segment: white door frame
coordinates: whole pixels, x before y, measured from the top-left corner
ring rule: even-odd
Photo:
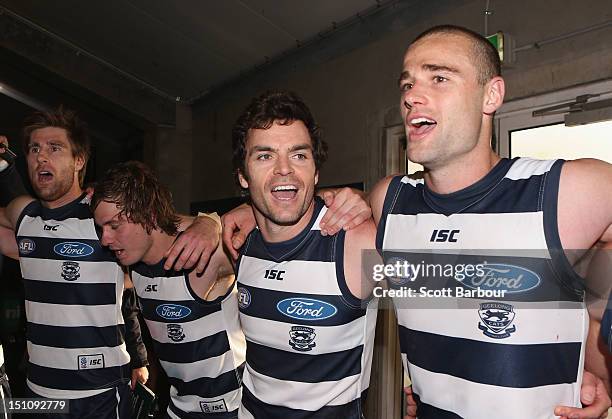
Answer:
[[[612,98],[612,80],[606,80],[543,94],[521,99],[513,100],[506,103],[496,112],[496,129],[497,145],[496,150],[501,157],[510,157],[510,133],[516,130],[560,123],[564,122],[564,114],[559,114],[535,117],[531,116],[533,111],[542,108],[556,105],[575,100],[576,96],[587,94],[600,94],[600,96],[591,100],[595,101]]]

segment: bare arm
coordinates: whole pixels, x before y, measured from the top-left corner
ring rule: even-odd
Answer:
[[[13,230],[4,227],[0,227],[0,253],[15,260],[19,259],[18,249]]]
[[[166,254],[166,260],[164,267],[166,270],[173,269],[177,271],[195,268],[196,273],[203,273],[209,261],[211,255],[217,247],[220,239],[221,226],[219,217],[214,212],[214,215],[201,215],[197,217],[181,216],[181,223],[178,230],[184,229],[184,231],[173,244]]]
[[[373,275],[373,265],[380,263],[380,257],[378,253],[375,249],[375,243],[376,229],[372,217],[355,228],[347,231],[345,239],[344,254],[344,269],[346,281],[349,289],[354,296],[360,299],[364,299],[369,297],[374,286]]]
[[[206,268],[202,274],[198,274],[192,271],[189,276],[190,283],[193,289],[199,297],[208,301],[212,301],[218,297],[224,295],[234,282],[234,269],[230,257],[223,247],[223,243],[219,242],[215,251],[212,255]]]

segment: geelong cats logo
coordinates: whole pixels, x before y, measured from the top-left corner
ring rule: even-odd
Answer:
[[[496,339],[501,339],[506,338],[516,331],[516,326],[511,324],[515,317],[514,307],[508,304],[496,302],[480,303],[480,310],[478,311],[481,322],[479,322],[478,327],[487,336]]]
[[[310,351],[317,345],[314,341],[316,336],[315,329],[310,327],[302,326],[292,326],[289,333],[290,337],[289,343],[292,348],[298,351],[303,352]]]

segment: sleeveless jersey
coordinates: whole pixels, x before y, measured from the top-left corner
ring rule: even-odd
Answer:
[[[162,261],[155,265],[147,265],[141,262],[131,267],[131,276],[145,321],[152,337],[155,352],[169,380],[171,401],[168,407],[168,415],[173,418],[201,418],[210,417],[235,417],[241,398],[240,382],[246,347],[244,337],[240,328],[235,284],[226,294],[213,301],[206,301],[198,297],[189,284],[188,272],[164,271]]]
[[[247,341],[247,358],[243,384],[243,400],[238,417],[264,419],[341,418],[346,419],[361,418],[361,399],[369,384],[376,316],[376,301],[362,301],[351,294],[345,281],[343,268],[344,232],[325,237],[320,234],[319,221],[327,210],[317,197],[313,216],[308,226],[295,238],[283,243],[265,243],[258,228],[251,233],[243,247],[237,270],[240,319]]]
[[[583,281],[573,270],[562,249],[557,226],[557,198],[562,161],[542,161],[521,158],[513,160],[502,159],[487,176],[468,188],[446,195],[439,195],[429,190],[422,182],[403,177],[395,177],[389,185],[377,234],[377,247],[382,250],[386,261],[403,259],[414,265],[412,273],[402,277],[390,278],[388,282],[394,290],[412,289],[413,297],[400,294],[394,300],[399,326],[401,353],[404,367],[412,379],[420,419],[436,418],[505,419],[518,418],[541,419],[554,418],[553,410],[556,405],[580,406],[580,389],[583,366],[584,344],[588,329],[588,316],[585,309]],[[416,295],[433,296],[440,298],[423,298]]]
[[[28,385],[32,391],[44,397],[73,399],[93,396],[130,380],[129,358],[124,341],[124,327],[121,309],[123,286],[123,273],[112,252],[101,246],[87,199],[82,197],[62,207],[49,209],[34,201],[26,207],[20,216],[16,231],[25,293],[25,304],[27,323]]]

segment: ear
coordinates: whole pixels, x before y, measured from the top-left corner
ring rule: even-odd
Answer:
[[[238,171],[238,177],[241,188],[248,189],[249,185],[247,180],[245,176],[243,175],[241,171]]]
[[[75,170],[76,172],[80,172],[83,168],[85,164],[85,160],[83,156],[79,155],[78,154],[75,158]]]
[[[320,171],[316,170],[315,175],[314,184],[316,185],[318,184],[319,176],[319,172]]]
[[[505,92],[505,83],[502,77],[497,76],[490,80],[485,86],[484,96],[483,101],[483,113],[490,115],[494,113],[500,108],[503,103]]]

